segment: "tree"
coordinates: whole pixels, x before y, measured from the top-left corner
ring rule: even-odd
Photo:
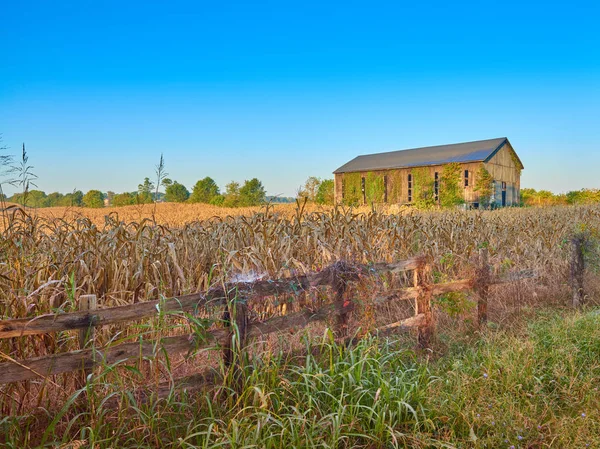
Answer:
[[[443,167],[440,179],[441,180],[439,192],[439,199],[441,207],[451,207],[465,203],[464,202],[464,198],[460,186],[462,166],[458,163],[449,163]]]
[[[210,177],[206,177],[196,182],[194,186],[189,201],[195,203],[209,203],[213,202],[216,197],[220,196],[219,188],[214,180]]]
[[[143,183],[138,185],[138,192],[137,201],[139,204],[143,204],[152,203],[153,200],[152,195],[152,191],[154,188],[154,183],[146,176]]]
[[[180,202],[178,203],[185,202],[189,198],[190,194],[186,187],[176,181],[172,181],[174,182],[168,186],[166,189],[165,201],[170,202]]]
[[[486,208],[490,206],[492,196],[494,192],[494,181],[492,176],[482,163],[481,166],[476,176],[476,179],[474,187],[474,191],[479,193],[479,203],[480,207]]]
[[[325,204],[332,205],[334,202],[334,179],[326,179],[319,184],[315,199],[318,204]]]
[[[83,206],[83,192],[78,190],[74,190],[73,192],[65,195],[61,198],[60,203],[61,206],[72,207],[79,207]]]
[[[226,185],[226,190],[224,195],[223,206],[228,207],[238,207],[240,204],[240,184],[234,181],[232,181]]]
[[[239,189],[240,201],[240,206],[254,206],[262,204],[265,202],[266,192],[261,182],[257,178],[253,178],[253,179],[245,181],[243,186]]]
[[[100,208],[104,207],[104,197],[102,193],[98,190],[89,190],[83,198],[83,203],[85,207],[94,208]]]
[[[118,207],[123,206],[132,205],[136,203],[136,195],[131,193],[125,192],[114,195],[112,203],[113,206]]]
[[[310,201],[314,202],[316,199],[316,197],[321,181],[319,178],[312,176],[305,181],[305,185],[298,190],[298,198],[306,198]]]

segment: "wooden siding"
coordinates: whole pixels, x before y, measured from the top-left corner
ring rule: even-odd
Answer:
[[[483,164],[493,177],[495,188],[494,196],[496,203],[500,206],[502,195],[502,183],[506,182],[506,206],[519,205],[520,193],[520,173],[511,154],[512,149],[508,143],[486,163],[481,162],[461,163],[461,186],[464,190],[464,198],[466,203],[479,203],[479,194],[474,189],[479,171]],[[408,175],[418,170],[424,170],[428,177],[433,181],[436,171],[441,178],[443,164],[423,167],[416,167],[365,172],[335,174],[334,183],[335,199],[338,204],[348,200],[348,185],[349,181],[356,183],[357,179],[365,178],[365,182],[370,179],[387,177],[387,187],[386,191],[387,203],[392,204],[408,204]],[[359,204],[370,203],[369,199],[365,202],[362,192],[359,185],[359,193],[355,196]],[[465,169],[469,172],[468,186],[465,186]],[[342,191],[345,185],[346,192]]]
[[[517,167],[516,160],[513,156],[514,150],[508,142],[484,165],[494,179],[495,185],[495,199],[497,204],[500,205],[502,196],[502,183],[506,182],[506,207],[520,204],[520,175],[521,167]]]

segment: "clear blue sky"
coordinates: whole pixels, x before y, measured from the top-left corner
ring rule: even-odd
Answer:
[[[600,186],[600,8],[597,2],[350,2],[244,2],[60,1],[4,2],[0,18],[0,132],[11,153],[19,153],[21,142],[25,142],[42,190],[69,192],[74,188],[125,191],[135,190],[144,177],[151,175],[162,151],[170,177],[190,187],[201,177],[212,176],[222,188],[228,181],[261,178],[269,194],[292,195],[308,176],[331,177],[331,171],[359,154],[496,137],[507,135],[524,163],[522,186],[559,191]]]

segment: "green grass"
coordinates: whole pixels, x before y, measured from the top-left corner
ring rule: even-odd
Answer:
[[[299,447],[342,448],[358,447],[367,448],[493,448],[600,447],[600,315],[596,312],[563,314],[544,312],[528,325],[526,331],[490,331],[478,338],[458,338],[441,357],[429,361],[424,354],[416,354],[398,342],[365,340],[349,350],[333,343],[329,335],[307,342],[308,355],[290,359],[283,355],[267,355],[247,362],[244,385],[239,396],[227,388],[202,394],[173,394],[165,400],[142,404],[120,386],[103,384],[101,375],[91,388],[85,406],[68,403],[60,413],[52,412],[45,416],[5,417],[0,421],[0,440],[5,434],[5,447],[55,446],[75,440],[86,440],[86,448],[209,448],[292,448]],[[118,398],[121,406],[115,409],[105,405],[109,398]]]

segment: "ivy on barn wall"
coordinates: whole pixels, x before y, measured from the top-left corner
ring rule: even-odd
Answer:
[[[385,190],[384,175],[379,172],[369,172],[366,177],[365,180],[366,199],[368,204],[379,203],[383,203],[385,198]]]
[[[480,207],[486,208],[490,206],[491,198],[494,191],[494,181],[493,177],[485,167],[483,163],[482,163],[477,173],[474,189],[475,192],[478,192],[479,200]]]
[[[413,203],[415,207],[422,209],[426,209],[434,207],[436,205],[434,191],[434,186],[435,180],[429,169],[424,167],[422,168],[411,169],[413,185]]]
[[[344,190],[343,195],[343,204],[350,206],[357,206],[362,204],[362,197],[361,180],[362,178],[360,173],[345,173],[343,176],[343,186]]]
[[[462,169],[461,165],[455,162],[444,165],[442,171],[440,178],[439,200],[441,207],[450,207],[462,204],[464,203],[463,193],[460,186]]]

